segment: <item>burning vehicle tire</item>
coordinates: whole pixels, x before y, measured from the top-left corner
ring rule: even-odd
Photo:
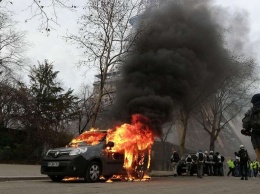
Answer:
[[[132,170],[133,168],[131,175],[133,177],[137,179],[143,179],[143,178],[146,173],[148,168],[149,156],[148,150],[145,150],[145,151],[138,153],[137,159],[136,159],[134,163],[133,161]]]

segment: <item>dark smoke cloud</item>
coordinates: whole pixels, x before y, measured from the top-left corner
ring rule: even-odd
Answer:
[[[232,59],[231,53],[226,47],[223,36],[223,27],[213,13],[216,8],[209,3],[211,1],[182,1],[181,4],[170,3],[160,9],[146,11],[140,20],[140,30],[143,26],[147,26],[140,36],[134,48],[135,54],[128,58],[122,67],[123,77],[118,87],[117,96],[117,100],[113,108],[116,119],[125,122],[129,122],[133,113],[140,113],[148,117],[152,122],[157,135],[161,135],[161,128],[163,124],[171,119],[174,108],[181,107],[189,107],[202,94],[206,94],[220,82],[224,75],[236,68],[237,62]]]

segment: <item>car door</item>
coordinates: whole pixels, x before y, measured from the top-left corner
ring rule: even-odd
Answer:
[[[124,170],[123,168],[124,162],[124,154],[116,152],[115,152],[111,149],[105,147],[102,151],[103,167],[103,174],[106,175],[122,174]]]

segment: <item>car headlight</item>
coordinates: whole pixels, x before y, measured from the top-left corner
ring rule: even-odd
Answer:
[[[87,148],[77,148],[73,150],[68,154],[71,156],[78,155],[86,152],[87,150]]]
[[[46,154],[47,157],[48,155],[51,150],[48,150]]]

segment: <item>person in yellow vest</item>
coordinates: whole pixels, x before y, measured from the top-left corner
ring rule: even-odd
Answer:
[[[257,158],[254,162],[253,160],[253,167],[252,165],[253,169],[254,177],[257,177],[259,168],[259,161],[258,163]]]
[[[254,177],[254,172],[253,168],[254,164],[252,160],[249,164],[249,177]]]
[[[227,174],[228,177],[230,174],[230,172],[232,176],[235,176],[234,172],[235,168],[234,161],[231,159],[230,158],[227,162],[229,169],[228,173]]]

